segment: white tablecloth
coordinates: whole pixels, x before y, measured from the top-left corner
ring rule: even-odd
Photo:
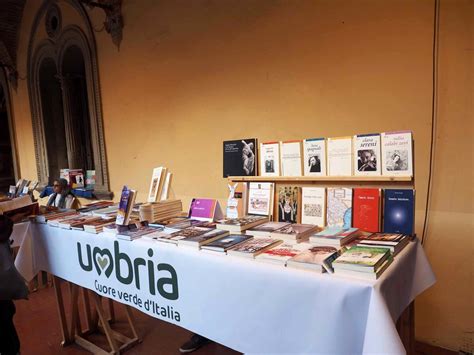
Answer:
[[[292,269],[224,255],[213,255],[192,249],[140,239],[132,242],[118,241],[112,237],[65,230],[32,223],[25,231],[24,239],[16,260],[16,266],[26,279],[30,279],[41,269],[81,286],[97,291],[98,286],[106,286],[109,293],[115,291],[115,295],[106,295],[122,303],[128,304],[152,316],[188,329],[243,353],[384,354],[401,354],[405,352],[395,327],[396,319],[415,297],[433,284],[435,278],[419,241],[413,242],[396,257],[394,262],[378,281],[374,282]],[[173,278],[173,270],[177,281],[175,287],[169,284],[162,286],[165,297],[158,293],[159,284]],[[118,277],[126,278],[131,272],[133,276],[130,284],[119,283]],[[79,264],[79,249],[82,255],[85,271]],[[93,263],[88,259],[88,245]],[[152,302],[159,307],[149,308]],[[177,300],[172,295],[173,291],[177,293]],[[123,293],[131,294],[126,300]],[[150,285],[149,278],[156,280]]]

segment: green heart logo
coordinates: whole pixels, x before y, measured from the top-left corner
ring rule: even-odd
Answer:
[[[104,272],[107,278],[111,275],[113,269],[112,256],[111,252],[109,250],[105,249],[101,249],[97,247],[94,247],[93,252],[93,259],[96,270],[99,275],[101,275],[102,271]]]

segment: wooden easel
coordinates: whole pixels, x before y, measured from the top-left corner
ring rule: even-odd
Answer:
[[[128,324],[134,337],[130,338],[112,329],[111,325],[115,320],[115,315],[113,303],[112,299],[107,299],[109,314],[107,318],[105,309],[103,305],[103,298],[96,293],[72,283],[68,283],[71,296],[70,304],[71,310],[71,317],[69,326],[68,326],[61,286],[61,279],[54,276],[53,281],[57,303],[61,332],[63,340],[60,345],[65,346],[74,343],[89,351],[94,354],[119,354],[137,344],[141,341],[134,325],[133,318],[130,307],[125,304],[125,308]],[[84,338],[86,336],[98,332],[105,335],[110,348],[110,351],[104,349]],[[82,330],[79,307],[79,294],[82,289],[84,311],[87,328],[86,330]],[[94,306],[94,312],[91,311],[91,302],[90,297]]]

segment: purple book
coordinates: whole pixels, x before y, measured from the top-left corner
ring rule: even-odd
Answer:
[[[196,198],[192,200],[190,207],[189,214],[188,213],[189,218],[195,218],[208,219],[213,220],[217,202],[217,200],[211,199]]]

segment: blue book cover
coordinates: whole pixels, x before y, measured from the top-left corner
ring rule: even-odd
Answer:
[[[385,189],[384,194],[384,212],[383,233],[400,233],[410,235],[414,234],[414,190],[410,189]]]

